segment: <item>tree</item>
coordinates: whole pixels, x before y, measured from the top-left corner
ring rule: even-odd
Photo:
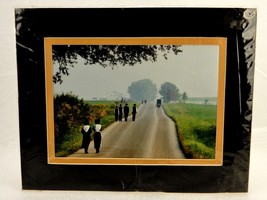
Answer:
[[[183,92],[182,97],[181,97],[184,103],[188,98],[187,93],[185,92]]]
[[[159,54],[161,52],[163,57],[167,60],[167,54],[172,52],[176,55],[181,52],[180,45],[53,45],[53,62],[59,64],[58,71],[54,74],[53,79],[54,83],[58,82],[62,83],[62,75],[69,75],[68,67],[70,66],[74,67],[74,63],[75,64],[78,57],[82,57],[85,61],[84,64],[87,65],[98,64],[105,68],[105,67],[109,67],[113,68],[118,65],[127,65],[134,66],[135,64],[149,61],[152,62],[156,62]]]
[[[156,97],[157,93],[157,87],[151,80],[147,79],[143,79],[132,83],[128,88],[128,92],[130,96],[131,99],[135,101],[141,101],[145,99],[149,101],[153,101]]]
[[[176,87],[177,86],[169,82],[166,82],[162,84],[160,89],[159,91],[160,95],[162,95],[164,103],[165,102],[175,101],[179,99],[181,95],[180,96],[179,89]]]
[[[180,45],[53,45],[52,52],[52,58],[54,63],[58,63],[59,67],[53,76],[53,83],[62,83],[62,76],[69,76],[69,67],[73,67],[79,57],[83,58],[85,65],[99,64],[103,67],[109,67],[113,68],[118,65],[128,65],[132,66],[138,63],[147,62],[156,62],[160,52],[166,60],[168,54],[172,52],[176,55],[181,52]],[[44,33],[41,31],[48,31],[44,27],[45,25],[54,30],[61,31],[59,24],[56,24],[56,19],[52,22],[47,23],[47,18],[40,18],[41,22],[38,23],[33,20],[33,16],[38,15],[38,11],[34,11],[33,9],[16,9],[15,17],[16,21],[16,35],[17,45],[29,54],[31,62],[36,63],[40,62],[38,56],[43,54],[40,50],[42,49]],[[64,17],[64,21],[67,21]]]

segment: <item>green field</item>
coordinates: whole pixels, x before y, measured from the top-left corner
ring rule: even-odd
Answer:
[[[85,102],[90,104],[93,105],[102,105],[100,104],[105,105],[114,105],[115,106],[116,101],[114,100],[85,100]]]
[[[182,103],[175,103],[171,104],[164,104],[164,109],[167,115],[175,121],[177,129],[179,141],[185,153],[187,158],[206,159],[211,159],[215,158],[215,150],[216,128],[216,106],[212,105],[202,105]]]
[[[190,99],[190,97],[186,100],[191,101],[203,101],[204,103],[205,100],[212,101],[217,101],[217,97],[191,97]]]

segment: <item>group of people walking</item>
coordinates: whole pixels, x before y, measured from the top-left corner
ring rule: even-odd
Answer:
[[[95,122],[95,124],[91,127],[89,124],[88,118],[87,120],[86,118],[83,126],[81,130],[81,132],[83,136],[82,144],[81,148],[83,148],[86,155],[87,153],[88,155],[88,150],[91,140],[94,140],[94,148],[96,149],[96,153],[99,153],[100,151],[100,146],[102,137],[101,136],[102,125],[100,123],[100,119],[96,119]]]
[[[130,110],[128,104],[126,103],[123,107],[121,103],[118,107],[118,105],[115,106],[114,116],[115,114],[115,121],[122,121],[123,116],[126,122],[127,120],[128,122],[128,118]],[[132,120],[135,121],[137,112],[136,104],[133,104],[132,111]]]
[[[82,136],[83,134],[82,144],[81,148],[83,148],[85,154],[88,154],[88,150],[90,142],[93,140],[94,140],[94,147],[96,151],[96,153],[99,153],[100,151],[100,146],[102,138],[101,134],[102,126],[100,123],[100,119],[96,119],[94,125],[92,126],[89,125],[89,120],[86,118],[84,122],[83,126],[81,130]],[[130,110],[128,104],[126,103],[123,108],[122,104],[121,103],[118,107],[116,104],[115,111],[115,121],[122,121],[123,116],[126,122],[128,119],[129,114]],[[136,104],[133,104],[132,109],[132,120],[135,121],[137,112]]]

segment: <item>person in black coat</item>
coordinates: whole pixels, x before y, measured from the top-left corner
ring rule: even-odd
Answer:
[[[137,111],[136,104],[133,104],[132,111],[132,119],[134,122],[136,117]]]
[[[122,121],[123,112],[123,108],[121,103],[119,106],[119,121]]]
[[[95,122],[94,126],[93,127],[93,131],[95,132],[94,135],[94,146],[96,150],[96,153],[99,153],[100,151],[100,146],[102,138],[101,134],[102,126],[100,123],[100,119],[96,119]]]
[[[115,121],[118,121],[119,117],[119,109],[117,105],[115,107],[114,113],[115,117]]]
[[[127,103],[126,103],[124,107],[124,116],[126,122],[128,117],[129,111],[129,107]]]
[[[91,137],[92,129],[89,124],[88,119],[85,119],[84,124],[81,130],[82,136],[83,134],[82,144],[81,148],[85,148],[84,149],[85,154],[89,153],[88,152],[89,145],[91,140]]]

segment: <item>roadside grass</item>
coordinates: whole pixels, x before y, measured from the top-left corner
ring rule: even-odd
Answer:
[[[56,145],[56,157],[64,157],[73,153],[80,149],[82,142],[82,137],[80,132],[80,128],[77,126],[72,129],[70,134],[66,134],[62,140],[63,141]]]
[[[179,141],[185,154],[187,158],[202,159],[215,159],[215,152],[216,130],[216,106],[212,105],[199,105],[195,104],[175,103],[171,104],[164,104],[164,109],[167,115],[175,121],[177,129]]]
[[[65,134],[60,143],[56,145],[56,154],[55,152],[56,157],[65,157],[77,151],[81,148],[82,140],[82,135],[80,131],[82,127],[82,125],[78,124],[72,128],[69,134]],[[92,110],[96,112],[100,109],[102,110],[103,116],[101,116],[101,123],[103,128],[101,129],[103,130],[114,122],[115,120],[114,113],[115,103],[116,102],[107,100],[107,101],[102,100],[100,101],[85,101],[92,106]],[[127,102],[130,108],[130,111],[129,116],[131,113],[131,109],[134,102]],[[91,120],[90,126],[91,124],[93,127],[94,121],[95,120]],[[94,113],[91,115],[93,116],[96,114]],[[138,107],[141,104],[137,104]]]

